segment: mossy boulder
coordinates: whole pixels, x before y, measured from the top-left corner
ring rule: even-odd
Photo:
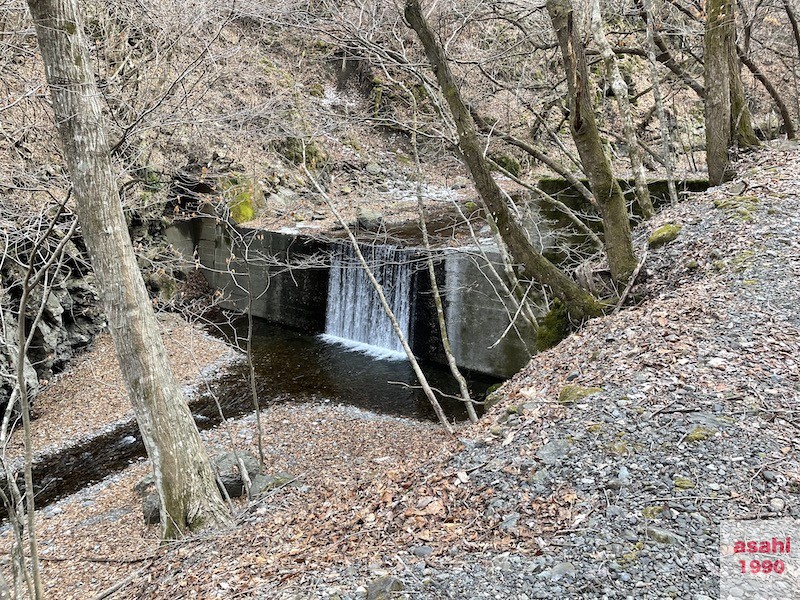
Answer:
[[[596,387],[588,387],[572,384],[566,384],[559,394],[558,401],[561,404],[572,404],[588,396],[602,391],[602,388]]]
[[[727,211],[734,217],[743,222],[752,222],[754,219],[754,214],[759,204],[760,200],[757,196],[749,195],[737,195],[732,197],[721,198],[714,200],[714,204],[715,208]]]
[[[229,175],[220,182],[219,187],[222,197],[228,209],[231,219],[238,224],[248,222],[259,216],[266,208],[266,202],[263,191],[259,183],[250,176],[238,173]]]
[[[647,506],[642,510],[642,514],[645,519],[651,520],[662,517],[664,514],[664,505],[656,505],[654,506]]]
[[[652,232],[648,239],[648,246],[651,248],[657,248],[665,245],[675,240],[682,230],[682,226],[674,223],[669,223],[659,227]]]

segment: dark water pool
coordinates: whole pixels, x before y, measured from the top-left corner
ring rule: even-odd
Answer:
[[[257,320],[254,324],[252,350],[256,374],[256,385],[260,401],[267,405],[289,399],[295,401],[328,401],[348,404],[379,413],[429,420],[436,418],[426,396],[419,387],[410,363],[404,359],[379,357],[380,353],[366,348],[356,349],[315,336],[287,329]],[[430,385],[441,392],[440,401],[449,417],[458,420],[467,419],[463,403],[446,395],[457,395],[458,387],[448,369],[434,363],[423,363],[422,367]],[[244,362],[236,365],[216,382],[215,387],[225,404],[243,398],[250,402],[249,366]],[[500,380],[476,373],[466,373],[474,399],[482,400],[488,388]],[[243,320],[237,323],[235,331],[223,332],[230,339],[237,335],[241,346],[247,334],[247,321]]]

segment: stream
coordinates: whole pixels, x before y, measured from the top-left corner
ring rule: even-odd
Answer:
[[[280,402],[311,402],[347,404],[375,412],[421,420],[436,420],[426,396],[418,386],[409,361],[395,358],[377,358],[357,346],[345,345],[255,319],[252,345],[258,395],[262,408]],[[33,466],[37,507],[41,508],[123,469],[146,454],[136,421],[129,421],[78,444],[37,459]],[[254,411],[247,360],[238,360],[208,384],[213,394],[201,394],[190,403],[199,429],[207,429],[221,423],[214,395],[218,398],[226,418],[242,416]],[[448,371],[439,365],[425,363],[423,368],[431,386],[447,394],[457,395],[457,384]],[[488,387],[500,381],[487,376],[468,373],[471,390],[477,399],[482,399]],[[457,420],[466,420],[466,412],[460,400],[444,397],[441,402],[449,418]],[[224,334],[230,338],[238,334],[240,341],[247,332],[246,319]]]

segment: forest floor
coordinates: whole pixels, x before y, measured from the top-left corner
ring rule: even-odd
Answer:
[[[475,426],[461,425],[454,440],[433,424],[377,415],[344,406],[283,404],[266,409],[262,421],[268,471],[289,471],[295,480],[250,503],[236,502],[234,529],[160,546],[157,528],[144,526],[135,485],[149,470],[144,461],[37,513],[44,581],[51,598],[86,599],[123,580],[112,598],[377,598],[382,585],[394,597],[425,598],[717,598],[719,590],[720,523],[730,518],[749,521],[800,516],[800,358],[800,149],[786,143],[745,157],[736,180],[668,208],[634,232],[638,248],[644,248],[650,231],[668,222],[683,226],[677,240],[647,253],[647,296],[638,305],[592,321],[553,349],[540,354],[500,390],[501,401]],[[255,420],[248,416],[202,434],[213,451],[225,449],[231,436],[241,448],[256,452]],[[85,388],[79,367],[57,381],[77,401]]]

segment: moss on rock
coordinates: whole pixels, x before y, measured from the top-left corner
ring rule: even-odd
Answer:
[[[536,340],[536,349],[541,352],[556,345],[571,333],[571,327],[567,309],[560,301],[555,301],[552,308],[539,322]]]
[[[316,168],[323,165],[328,159],[328,155],[316,140],[305,141],[296,137],[289,137],[278,144],[278,151],[288,160],[294,164],[299,165],[303,165],[304,159],[308,167],[312,168]]]
[[[561,391],[558,398],[558,402],[561,404],[572,404],[588,396],[602,391],[602,388],[596,387],[588,387],[572,384],[567,384]]]
[[[682,226],[674,223],[669,223],[659,227],[652,232],[648,239],[648,246],[651,248],[657,248],[665,245],[675,240],[682,230]]]
[[[711,437],[714,435],[714,430],[701,426],[697,426],[685,436],[686,441],[691,442],[697,442],[709,439]]]
[[[238,173],[234,173],[226,177],[219,185],[222,196],[229,211],[231,219],[238,224],[250,221],[259,215],[266,207],[266,202],[260,185],[250,176]]]
[[[519,177],[521,173],[521,165],[517,159],[510,155],[498,152],[492,152],[489,156],[495,163],[516,177]]]

